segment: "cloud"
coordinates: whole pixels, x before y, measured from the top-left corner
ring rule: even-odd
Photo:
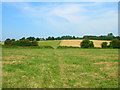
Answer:
[[[82,32],[84,34],[90,33],[94,34],[97,33],[97,34],[101,32],[102,33],[106,33],[110,31],[116,30],[118,26],[117,23],[118,18],[117,15],[117,10],[116,10],[112,8],[103,6],[105,4],[103,3],[48,3],[44,5],[45,4],[36,5],[36,6],[32,4],[28,3],[10,3],[10,5],[19,9],[20,9],[22,14],[19,14],[23,16],[21,17],[25,17],[30,19],[35,23],[33,24],[40,25],[40,24],[43,25],[48,24],[48,26],[50,25],[54,27],[57,31],[58,32],[64,32],[73,33],[73,29],[74,31],[75,29],[76,33],[80,33]]]

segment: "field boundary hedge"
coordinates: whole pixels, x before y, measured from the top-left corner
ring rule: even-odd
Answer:
[[[12,46],[2,45],[3,48],[33,48],[42,49],[46,48],[51,49],[55,49],[51,46]]]

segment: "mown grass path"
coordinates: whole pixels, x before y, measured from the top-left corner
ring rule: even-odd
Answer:
[[[117,88],[118,86],[118,50],[116,49],[79,49],[75,48],[63,49],[42,49],[22,48],[3,48],[2,55],[3,53],[2,64],[3,64],[2,71],[3,88]]]

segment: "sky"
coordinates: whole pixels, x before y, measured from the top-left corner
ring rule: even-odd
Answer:
[[[54,37],[66,35],[70,35],[74,36],[81,37],[85,35],[106,35],[111,32],[115,34],[113,35],[118,35],[118,3],[116,2],[69,2],[15,2],[3,2],[2,5],[2,39],[3,41],[8,38],[12,38],[19,39],[23,37],[27,37],[32,36],[37,37],[41,37],[45,38],[49,36],[54,36]]]

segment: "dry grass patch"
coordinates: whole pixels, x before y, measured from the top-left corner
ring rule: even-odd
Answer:
[[[4,61],[0,62],[0,63],[5,64],[13,64],[13,62],[2,62]]]
[[[2,57],[2,59],[10,60],[15,58],[13,57]]]
[[[118,62],[101,62],[97,63],[93,63],[97,65],[105,64],[109,66],[109,65],[114,64],[118,64]]]
[[[15,60],[28,59],[35,59],[35,57],[24,56],[20,55],[16,55],[15,57],[10,56],[12,57],[2,57],[2,59],[7,60]]]

